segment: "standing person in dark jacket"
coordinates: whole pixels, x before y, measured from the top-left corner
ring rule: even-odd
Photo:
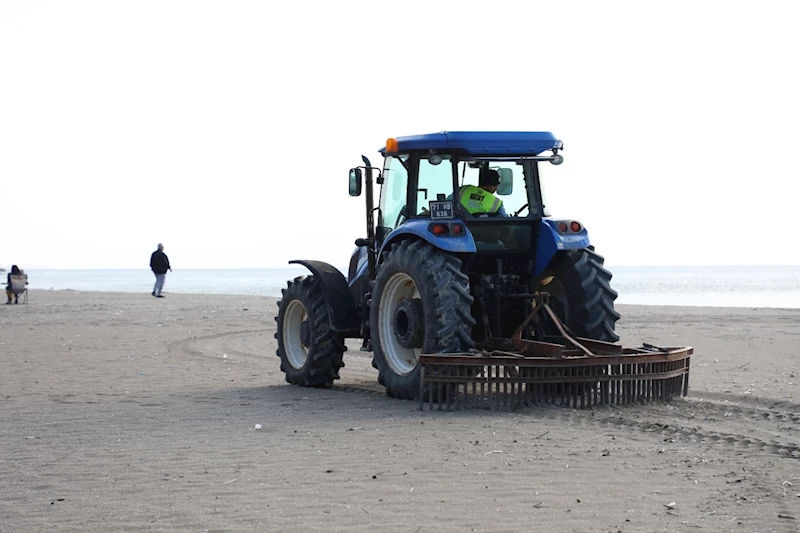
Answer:
[[[163,244],[158,244],[157,250],[151,254],[150,267],[156,277],[156,281],[153,289],[152,296],[163,298],[161,293],[163,288],[167,271],[172,271],[168,258],[163,252]]]

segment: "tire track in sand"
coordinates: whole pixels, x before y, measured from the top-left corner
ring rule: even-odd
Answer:
[[[636,406],[564,411],[554,407],[552,413],[572,423],[620,428],[647,435],[681,439],[740,451],[744,450],[800,459],[800,405],[789,402],[702,391],[693,391],[693,396],[664,403]],[[274,326],[188,338],[171,343],[167,349],[195,356],[217,357],[219,352],[251,361],[271,361],[274,356]],[[368,355],[351,348],[345,355],[346,366],[341,370],[342,379],[334,384],[331,390],[373,397],[385,396],[385,391],[378,383]],[[516,413],[531,412],[540,408],[517,408]]]

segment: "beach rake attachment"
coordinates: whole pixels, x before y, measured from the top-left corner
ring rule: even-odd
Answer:
[[[517,330],[510,341],[510,349],[486,349],[469,353],[423,354],[419,356],[420,376],[419,408],[446,410],[467,408],[512,409],[523,406],[555,405],[573,408],[583,408],[601,405],[624,405],[666,400],[675,396],[686,396],[688,392],[689,368],[693,347],[661,347],[646,343],[638,348],[624,348],[617,344],[576,337],[571,333],[550,308],[546,294],[536,296],[534,310]],[[563,344],[523,339],[522,334],[538,314],[549,319],[561,333]]]

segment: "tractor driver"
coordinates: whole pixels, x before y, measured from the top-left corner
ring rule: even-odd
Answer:
[[[478,186],[472,185],[467,185],[461,188],[459,195],[459,201],[471,215],[477,215],[485,213],[494,214],[498,216],[507,216],[503,205],[503,201],[495,196],[500,180],[500,174],[495,170],[484,167],[481,167],[479,173],[479,182]]]

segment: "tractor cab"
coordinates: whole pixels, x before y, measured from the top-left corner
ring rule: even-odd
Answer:
[[[480,271],[496,270],[498,257],[505,262],[506,271],[530,276],[535,268],[536,253],[544,209],[540,178],[540,164],[560,164],[564,158],[558,153],[563,144],[549,132],[447,132],[389,139],[381,152],[385,159],[378,179],[381,189],[375,224],[375,248],[378,253],[395,240],[413,233],[450,252],[474,254],[470,259]]]

